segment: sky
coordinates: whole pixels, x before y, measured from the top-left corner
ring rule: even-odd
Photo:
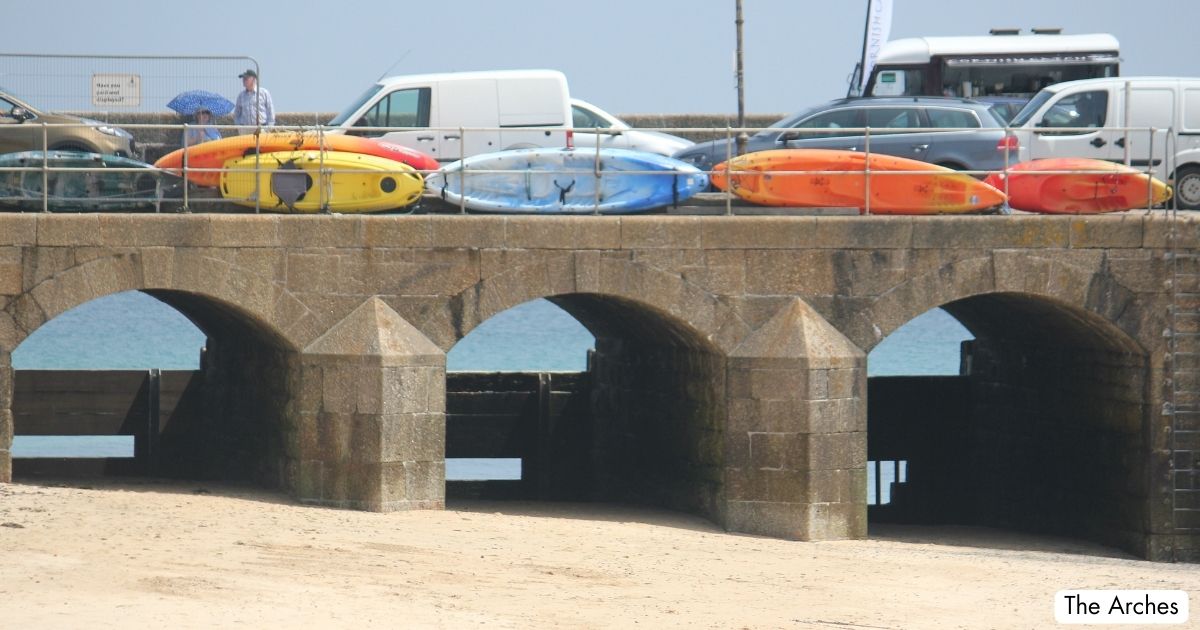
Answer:
[[[736,113],[734,0],[606,0],[602,2],[574,2],[567,0],[473,0],[258,3],[218,0],[197,3],[109,0],[104,3],[46,0],[26,3],[6,16],[0,53],[247,56],[256,59],[279,112],[337,112],[383,75],[522,68],[554,68],[566,73],[571,93],[614,113]],[[997,1],[895,0],[891,39],[922,36],[985,35],[992,27],[1062,27],[1065,33],[1111,32],[1121,42],[1123,76],[1144,74],[1200,76],[1200,38],[1194,33],[1195,0],[1011,0]],[[845,95],[848,76],[861,53],[866,0],[744,0],[746,112],[756,114],[787,113]],[[233,98],[241,86],[236,71],[220,70],[231,75],[226,85],[214,88]]]

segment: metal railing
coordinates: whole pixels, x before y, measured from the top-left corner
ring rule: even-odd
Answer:
[[[508,128],[500,127],[454,127],[444,128],[384,127],[356,127],[349,130],[318,125],[259,128],[262,133],[312,134],[317,140],[318,159],[318,181],[314,183],[320,207],[326,211],[334,193],[333,176],[343,174],[359,174],[378,171],[326,167],[324,162],[327,149],[325,138],[332,134],[378,135],[413,132],[457,137],[458,153],[453,156],[463,168],[445,173],[456,173],[460,188],[471,175],[500,174],[529,174],[529,169],[486,169],[465,167],[469,139],[527,132],[565,134],[567,130],[560,127]],[[885,155],[872,149],[880,137],[913,134],[934,134],[966,132],[991,134],[997,141],[1007,136],[1030,139],[1033,134],[1095,134],[1096,128],[1015,129],[1011,128],[906,128],[902,132],[866,127],[837,129],[838,136],[860,138],[864,157],[862,170],[740,170],[735,166],[724,170],[704,169],[707,176],[723,175],[733,184],[738,178],[761,176],[863,176],[863,213],[872,214],[872,179],[943,172],[940,168],[906,171],[891,171],[872,168],[871,155]],[[51,211],[51,201],[62,202],[62,198],[51,194],[51,175],[92,172],[154,174],[162,181],[171,174],[141,167],[63,167],[50,164],[48,132],[55,127],[83,127],[89,125],[35,123],[40,130],[41,164],[0,168],[0,204],[29,201],[31,191],[18,189],[15,196],[8,173],[40,172],[41,211]],[[1173,159],[1170,147],[1179,145],[1175,130],[1124,127],[1104,129],[1106,133],[1121,134],[1125,144],[1125,161],[1131,161],[1130,145],[1143,133],[1148,136],[1144,174],[1153,177],[1159,172],[1172,173],[1168,168],[1156,169],[1156,165],[1168,166]],[[619,130],[597,128],[572,130],[577,134],[596,134],[596,148],[579,148],[579,152],[594,151],[590,176],[595,179],[592,214],[601,214],[603,179],[610,174],[603,170],[603,137],[650,129]],[[272,165],[258,161],[264,154],[257,142],[253,154],[257,156],[254,168],[200,167],[189,164],[190,151],[185,151],[182,169],[172,172],[186,178],[199,173],[252,174],[258,180]],[[725,163],[733,159],[734,140],[738,134],[763,132],[764,128],[740,128],[728,126],[720,130],[709,127],[681,127],[653,129],[670,133],[711,134],[725,139]],[[262,211],[262,195],[239,199],[205,196],[179,182],[180,210],[192,211],[194,202],[201,206],[236,201],[255,201],[254,212]],[[134,132],[167,130],[186,140],[186,131],[196,126],[187,124],[129,124],[121,126]],[[99,209],[119,208],[128,199],[83,197],[71,199],[81,205],[89,201]],[[1009,169],[1017,162],[1007,142],[996,151],[1003,153],[1004,194],[1008,196]],[[789,130],[777,130],[790,135],[805,134],[800,140],[831,137],[829,130]],[[674,177],[678,172],[653,170],[621,170],[620,174]],[[175,199],[159,186],[155,196],[149,198],[157,210]],[[724,192],[725,215],[734,215],[735,185],[729,185]],[[546,175],[581,175],[581,170],[539,170]],[[205,125],[228,134],[243,128],[226,124]],[[1022,171],[1027,174],[1085,173],[1090,171],[1060,170],[1056,171]],[[978,177],[997,172],[993,170],[962,170],[957,172]],[[458,212],[467,212],[466,197],[460,195]],[[12,130],[0,126],[0,140]],[[787,142],[777,142],[774,148],[788,148]],[[1154,200],[1148,190],[1147,209]],[[436,171],[416,171],[424,177]],[[1154,141],[1161,134],[1163,142]]]

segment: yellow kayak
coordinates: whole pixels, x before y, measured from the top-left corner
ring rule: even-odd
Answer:
[[[330,212],[374,212],[401,208],[416,202],[423,192],[422,177],[406,164],[386,158],[356,153],[312,150],[275,152],[232,159],[225,162],[220,180],[220,190],[223,197],[236,204],[255,207],[257,198],[261,209],[265,211],[311,213],[327,208]]]

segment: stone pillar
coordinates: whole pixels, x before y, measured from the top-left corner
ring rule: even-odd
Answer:
[[[809,306],[799,299],[793,300],[729,354],[727,379],[728,429],[726,434],[724,526],[731,531],[802,540],[862,538],[866,536],[866,356]]]
[[[301,352],[293,369],[292,397],[285,440],[285,485],[302,502],[334,507],[378,511],[413,509],[441,509],[444,505],[445,471],[445,353],[378,298],[371,298]]]
[[[12,410],[13,386],[13,371],[11,367],[11,354],[0,348],[0,483],[7,483],[12,481],[12,463],[11,450],[14,430]]]

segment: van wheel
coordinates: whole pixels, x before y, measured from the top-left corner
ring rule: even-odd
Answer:
[[[1179,209],[1194,210],[1200,209],[1200,166],[1189,166],[1180,169],[1177,174],[1175,184],[1175,193]]]

